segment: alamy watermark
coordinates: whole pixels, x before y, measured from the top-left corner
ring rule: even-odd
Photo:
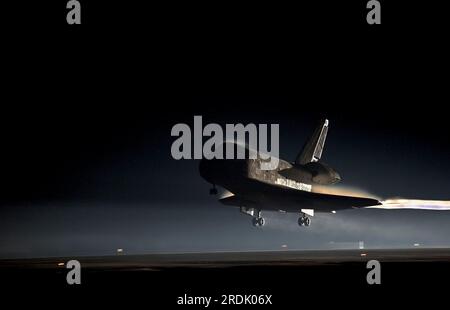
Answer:
[[[367,13],[366,19],[367,23],[371,25],[377,24],[381,24],[381,5],[379,1],[375,0],[369,0],[367,3],[366,8],[371,10]]]
[[[67,273],[66,277],[66,280],[69,285],[77,284],[81,284],[81,265],[79,261],[77,260],[71,260],[67,262],[66,267],[68,269],[72,269]]]
[[[173,158],[177,160],[186,159],[252,159],[262,158],[260,166],[261,170],[273,170],[277,169],[279,162],[279,124],[270,124],[270,151],[268,148],[269,141],[268,137],[269,125],[265,124],[256,125],[251,123],[244,126],[242,123],[234,124],[226,124],[224,129],[218,124],[208,124],[203,127],[203,121],[202,116],[194,116],[194,127],[192,132],[190,125],[180,123],[173,126],[171,132],[171,136],[179,137],[173,143],[171,149],[171,154]],[[204,143],[203,142],[203,137],[209,137]],[[236,145],[243,146],[235,148]],[[193,149],[192,146],[192,137],[193,139]]]
[[[79,1],[75,0],[69,0],[66,5],[66,8],[70,11],[68,11],[66,16],[66,20],[69,25],[77,24],[81,24],[81,5]]]
[[[66,5],[67,10],[66,20],[69,25],[74,25],[81,24],[81,6],[80,1],[76,0],[69,0]],[[366,20],[368,24],[372,25],[377,24],[381,24],[381,3],[377,0],[369,0],[366,5],[366,8],[369,9],[366,16]]]
[[[375,260],[372,260],[367,263],[366,267],[367,269],[371,269],[368,273],[366,277],[367,283],[370,285],[378,284],[377,285],[381,284],[381,265],[379,261]]]

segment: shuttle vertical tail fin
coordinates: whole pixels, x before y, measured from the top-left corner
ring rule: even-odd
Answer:
[[[325,143],[327,135],[329,123],[328,119],[324,119],[315,130],[313,134],[305,145],[300,153],[295,160],[295,164],[302,165],[312,162],[317,162],[321,157]]]

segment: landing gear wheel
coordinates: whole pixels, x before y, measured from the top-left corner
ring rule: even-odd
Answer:
[[[252,217],[252,222],[253,226],[257,227],[261,227],[265,225],[265,221],[264,218],[261,217],[257,218],[259,217],[254,217],[253,219]]]
[[[258,220],[260,228],[261,226],[262,228],[265,224],[265,222],[264,218],[260,217]]]
[[[309,227],[311,224],[311,219],[309,217],[305,217],[304,223],[306,227]]]
[[[307,227],[311,225],[311,219],[309,217],[303,216],[298,219],[298,225],[301,226],[305,226]]]

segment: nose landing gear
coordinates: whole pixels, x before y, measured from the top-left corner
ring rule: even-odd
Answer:
[[[298,220],[298,225],[300,226],[304,226],[309,227],[311,224],[311,219],[305,215],[301,216]]]
[[[243,213],[252,217],[252,223],[254,227],[263,227],[265,224],[265,220],[261,215],[261,210],[259,210],[255,208],[250,208],[242,206],[240,208],[240,212]]]
[[[265,225],[265,221],[263,217],[253,217],[252,219],[252,223],[254,227],[263,227]]]

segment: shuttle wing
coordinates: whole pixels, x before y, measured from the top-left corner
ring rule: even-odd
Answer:
[[[287,195],[288,198],[293,204],[305,207],[306,205],[308,209],[313,209],[319,212],[328,212],[349,209],[356,209],[363,208],[371,206],[377,206],[382,204],[377,199],[369,198],[346,196],[326,194],[307,192],[292,190]]]
[[[241,193],[238,195],[225,198],[220,200],[220,202],[227,205],[253,207],[263,210],[283,210],[289,212],[299,212],[303,209],[313,209],[317,212],[328,212],[349,209],[355,209],[381,205],[378,199],[336,195],[309,192],[287,187],[270,184],[258,181],[254,181],[250,187],[248,193]]]

